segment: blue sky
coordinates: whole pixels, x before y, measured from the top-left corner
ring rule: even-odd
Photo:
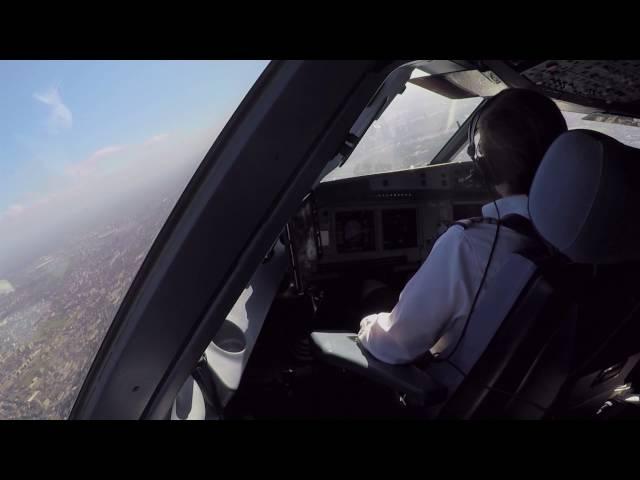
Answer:
[[[123,145],[137,144],[167,135],[207,128],[229,117],[268,62],[264,61],[0,61],[0,214],[49,188],[67,173],[88,160],[116,152]]]

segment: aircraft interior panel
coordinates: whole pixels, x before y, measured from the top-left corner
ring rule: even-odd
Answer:
[[[230,418],[318,415],[319,410],[365,416],[372,411],[397,412],[416,407],[401,394],[410,392],[413,383],[396,388],[409,372],[392,371],[395,366],[375,366],[353,339],[362,319],[374,312],[387,312],[396,304],[400,290],[428,256],[440,236],[459,219],[482,216],[482,206],[495,199],[470,161],[437,164],[321,182],[306,196],[274,246],[274,259],[260,268],[206,351],[207,361],[214,374],[220,410]],[[544,90],[575,96],[587,96],[610,103],[638,98],[638,89],[624,92],[608,81],[629,82],[635,62],[623,62],[612,70],[598,61],[581,62],[571,61],[536,62],[512,61],[510,65]],[[559,396],[572,416],[596,409],[615,389],[628,388],[638,371],[638,355],[615,364],[587,374]],[[193,380],[185,386],[172,412],[172,418],[194,418],[203,416],[202,396]],[[493,302],[489,315],[495,321],[507,316],[495,315],[495,307],[509,311],[515,301],[496,291],[501,300]],[[390,372],[381,384],[395,388],[393,406],[387,391],[376,390],[374,377]],[[446,159],[457,158],[456,152],[444,148]],[[484,324],[473,324],[469,332],[481,325],[484,335],[491,335]],[[518,295],[530,278],[521,276],[522,287],[513,290]],[[524,257],[522,266],[532,269],[534,264]],[[449,366],[438,364],[434,373]],[[361,370],[344,367],[349,362]],[[253,348],[260,333],[262,341]],[[478,70],[476,77],[486,74]]]
[[[427,256],[438,237],[456,220],[481,215],[481,205],[490,200],[485,187],[472,175],[472,164],[467,162],[423,167],[402,171],[358,177],[319,184],[311,198],[317,231],[309,236],[316,240],[318,254],[317,259],[305,267],[311,270],[299,274],[316,279],[330,278],[349,268],[385,268],[397,271],[416,269]]]
[[[219,400],[222,405],[226,404],[238,387],[240,383],[244,369],[260,332],[270,307],[277,293],[278,287],[286,269],[287,257],[284,246],[276,242],[271,253],[256,272],[227,316],[227,318],[206,350],[205,355],[206,360],[215,378],[216,389]]]

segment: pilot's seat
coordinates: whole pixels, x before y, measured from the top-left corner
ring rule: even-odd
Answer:
[[[572,130],[559,137],[548,150],[534,179],[529,198],[529,211],[533,225],[547,247],[533,251],[514,253],[494,279],[476,307],[458,351],[466,351],[465,355],[447,362],[432,362],[424,369],[425,375],[417,375],[416,366],[393,367],[404,380],[399,385],[423,394],[421,400],[425,406],[420,411],[431,417],[458,418],[549,418],[591,414],[624,383],[640,357],[640,237],[640,150],[626,146],[603,134],[586,130]],[[394,387],[388,367],[362,351],[356,356],[341,351],[338,344],[353,348],[354,343],[339,343],[319,332],[312,335],[324,358],[349,369],[353,359],[361,364],[353,370]]]
[[[609,396],[615,388],[625,383],[625,378],[637,362],[640,345],[639,327],[640,285],[631,279],[640,273],[640,210],[632,207],[640,201],[640,152],[598,132],[574,130],[564,134],[550,147],[533,181],[529,199],[529,209],[533,225],[554,253],[534,257],[516,253],[470,321],[470,328],[480,328],[503,303],[505,297],[515,300],[485,349],[439,414],[446,417],[472,417],[501,416],[529,418],[571,415],[574,410],[586,414]],[[512,280],[526,276],[526,287],[518,288]]]

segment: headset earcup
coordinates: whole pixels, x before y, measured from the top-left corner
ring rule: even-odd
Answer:
[[[470,159],[474,160],[475,156],[475,145],[474,147],[473,143],[470,143],[467,148],[467,153],[470,158]]]

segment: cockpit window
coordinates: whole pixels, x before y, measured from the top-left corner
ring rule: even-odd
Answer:
[[[322,181],[328,181],[370,174],[421,167],[429,164],[444,145],[483,99],[475,98],[452,100],[408,82],[404,92],[396,97],[379,118],[370,127],[352,154],[343,166],[332,171]]]
[[[67,418],[90,365],[121,302],[157,234],[212,142],[268,62],[262,61],[0,61],[0,93],[3,107],[0,111],[0,143],[3,154],[0,163],[0,418]]]
[[[585,114],[565,111],[564,114],[569,129],[584,129],[598,131],[614,138],[622,143],[635,148],[640,148],[640,128],[636,126],[611,123],[600,121],[587,120]]]

